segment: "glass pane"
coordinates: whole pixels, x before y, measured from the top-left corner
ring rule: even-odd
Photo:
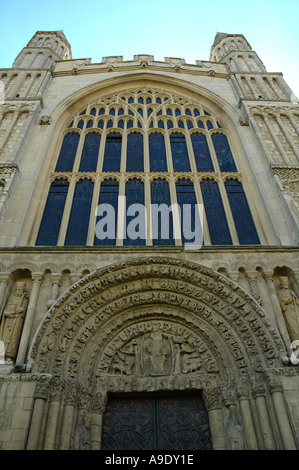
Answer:
[[[74,195],[67,231],[65,243],[66,246],[82,246],[86,245],[92,199],[94,185],[92,181],[85,179],[79,181],[76,185]]]
[[[169,211],[171,204],[171,199],[170,194],[169,185],[167,181],[160,179],[156,179],[151,184],[151,199],[152,221],[152,229],[153,245],[174,245],[175,242],[173,236],[173,220],[171,211]],[[154,205],[160,206],[163,205],[158,211],[158,207],[154,207]]]
[[[72,172],[75,158],[78,144],[80,136],[76,133],[69,133],[64,137],[57,163],[55,170],[57,172]]]
[[[219,189],[217,182],[208,179],[201,182],[201,188],[204,204],[207,220],[211,241],[211,245],[231,245],[232,243],[224,209]]]
[[[111,133],[107,135],[106,140],[103,167],[102,172],[120,172],[121,152],[122,142],[122,138],[121,134],[117,133]]]
[[[240,244],[260,244],[259,239],[257,233],[251,214],[245,194],[242,185],[239,181],[230,179],[225,182],[225,186],[228,198],[232,212],[235,224],[237,231]]]
[[[196,196],[193,184],[190,180],[182,179],[184,180],[179,180],[176,184],[177,203],[180,207],[181,219],[181,231],[182,243],[189,243],[193,241],[190,238],[190,232],[195,232],[195,208],[197,203]],[[184,218],[184,205],[190,205],[191,225],[187,228],[190,230],[189,235],[186,232],[186,228],[183,224]],[[187,215],[185,212],[185,217]]]
[[[143,152],[143,135],[139,133],[130,133],[127,138],[127,156],[126,171],[134,171],[132,172],[140,171],[140,172],[144,171]]]
[[[101,227],[102,227],[101,231],[102,233],[106,232],[106,238],[96,236],[96,233],[99,235],[99,232],[95,232],[94,245],[116,245],[117,218],[118,202],[119,186],[118,182],[114,180],[106,180],[101,183],[98,205],[109,204],[111,207],[108,212],[101,212],[101,214],[107,223],[102,222]],[[96,223],[100,223],[98,222],[103,218],[97,217]],[[113,231],[114,239],[110,235]],[[113,220],[109,218],[113,216]]]
[[[150,168],[150,172],[167,172],[167,167],[166,154],[164,136],[158,133],[154,133],[149,135],[149,146]]]
[[[186,143],[184,135],[179,133],[171,134],[170,139],[173,163],[174,172],[182,172],[191,171],[188,152]]]
[[[145,225],[146,221],[144,212],[137,212],[130,216],[128,213],[129,208],[134,204],[138,204],[144,206],[144,184],[141,180],[134,179],[130,180],[126,183],[126,188],[125,192],[126,198],[126,221],[127,235],[124,240],[123,243],[128,246],[131,245],[145,245],[146,240],[145,239]]]
[[[213,172],[214,170],[207,141],[205,135],[199,133],[195,133],[191,135],[191,140],[198,172]]]
[[[213,134],[212,139],[217,157],[221,173],[222,172],[235,172],[237,171],[231,151],[228,142],[227,137],[223,134]]]
[[[62,218],[69,185],[67,181],[63,180],[55,180],[51,185],[48,196],[45,208],[36,243],[37,246],[55,246],[57,243]]]
[[[101,139],[101,135],[97,133],[91,133],[86,135],[82,152],[79,170],[81,172],[95,172],[97,168],[97,165],[99,149]]]

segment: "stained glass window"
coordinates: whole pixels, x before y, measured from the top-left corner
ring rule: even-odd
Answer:
[[[79,170],[81,172],[95,172],[97,168],[97,165],[99,149],[101,138],[101,134],[93,132],[86,135],[82,152]]]
[[[144,171],[143,150],[143,134],[135,132],[128,135],[127,140],[127,157],[126,170],[133,172],[140,172]]]
[[[122,137],[120,133],[111,133],[107,135],[106,140],[103,167],[102,172],[119,172],[120,170],[121,155],[122,141]]]
[[[70,246],[82,246],[86,245],[92,199],[94,185],[92,181],[87,179],[82,179],[77,182],[76,185],[70,215],[67,231],[65,242],[65,245]]]
[[[207,172],[214,171],[213,165],[206,137],[205,135],[198,132],[191,134],[191,140],[198,172]]]
[[[56,180],[51,184],[39,231],[36,243],[37,246],[55,246],[57,243],[62,218],[69,185],[66,180]]]
[[[126,199],[126,235],[123,242],[125,246],[136,245],[145,245],[146,229],[146,216],[144,210],[144,183],[137,179],[132,179],[127,182],[125,191]],[[137,208],[136,204],[139,205]],[[136,207],[137,211],[134,210]]]
[[[217,133],[212,135],[212,139],[221,172],[235,172],[237,171],[231,151],[227,138],[224,134]]]
[[[170,140],[172,156],[174,172],[191,171],[188,152],[186,143],[184,135],[180,133],[174,133],[170,135]]]
[[[233,216],[240,244],[260,244],[259,239],[257,233],[251,214],[246,197],[241,182],[233,179],[230,179],[225,182],[225,186],[228,198]]]
[[[183,244],[192,242],[191,236],[191,232],[195,232],[195,209],[197,202],[196,196],[193,183],[187,179],[182,179],[176,182],[176,188],[177,202],[180,207],[181,223],[181,236]],[[191,227],[190,223],[186,223],[187,210],[182,206],[189,205],[190,209],[190,217]],[[183,222],[185,217],[185,223]]]
[[[119,183],[115,180],[106,180],[101,183],[100,192],[98,203],[99,206],[98,211],[98,216],[96,222],[96,228],[94,240],[94,245],[116,245],[117,221],[118,202],[119,188]],[[104,204],[108,204],[111,206],[105,210]],[[111,236],[113,234],[114,238]]]
[[[64,137],[57,163],[55,170],[57,172],[72,172],[75,158],[78,144],[80,136],[76,133],[68,133]]]
[[[168,181],[161,179],[156,179],[151,184],[151,199],[152,221],[152,229],[153,245],[174,245],[175,242],[173,236],[173,219],[171,211],[170,212],[171,200]]]
[[[232,243],[230,234],[222,201],[221,196],[217,182],[209,179],[206,179],[201,182],[201,188],[203,199],[206,215],[211,242],[212,245],[229,245]]]
[[[151,172],[166,172],[167,170],[166,152],[165,147],[164,135],[157,133],[151,133],[149,136],[149,147],[150,169]]]

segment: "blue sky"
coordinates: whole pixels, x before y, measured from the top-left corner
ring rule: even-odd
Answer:
[[[253,0],[244,3],[239,0],[122,0],[53,0],[49,2],[33,0],[0,0],[0,29],[1,33],[0,68],[9,68],[17,55],[28,42],[37,30],[63,30],[72,47],[73,58],[91,58],[93,63],[101,62],[103,56],[122,55],[125,60],[131,60],[135,54],[153,54],[156,60],[164,60],[164,57],[180,57],[185,59],[187,63],[195,64],[195,60],[209,60],[210,49],[217,32],[234,33],[242,33],[263,61],[269,72],[282,72],[285,79],[294,92],[299,98],[299,0]]]

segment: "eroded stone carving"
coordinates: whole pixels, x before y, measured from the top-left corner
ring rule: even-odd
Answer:
[[[289,334],[291,341],[299,340],[299,299],[295,293],[290,287],[289,281],[288,277],[282,276],[280,280],[281,289],[279,290],[278,295],[282,312],[283,312]]]
[[[13,362],[16,357],[20,338],[28,304],[28,294],[26,290],[26,284],[22,282],[16,282],[15,291],[9,298],[3,313],[0,329],[0,338],[4,345],[6,362]]]

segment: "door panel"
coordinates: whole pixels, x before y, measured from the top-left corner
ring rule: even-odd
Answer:
[[[168,396],[150,395],[148,396],[137,396],[128,398],[112,397],[108,400],[107,407],[103,419],[102,450],[208,450],[212,449],[207,411],[199,395],[180,395]]]

